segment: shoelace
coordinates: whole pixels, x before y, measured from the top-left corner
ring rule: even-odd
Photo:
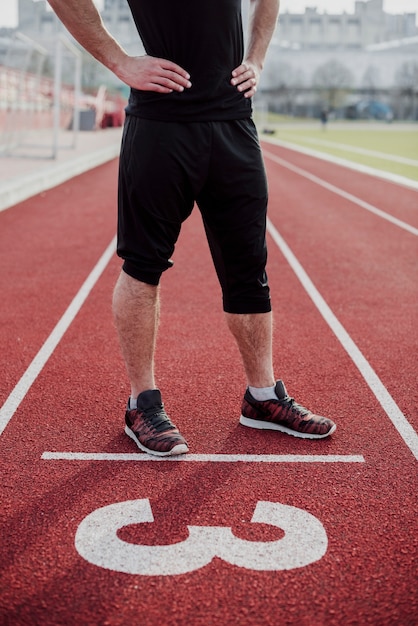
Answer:
[[[170,429],[174,428],[174,426],[166,414],[163,409],[157,410],[156,412],[155,408],[145,410],[141,410],[145,420],[158,432],[163,432]]]
[[[309,410],[295,402],[294,398],[288,396],[283,399],[279,401],[287,410],[288,411],[299,414],[302,418],[308,415],[310,412]]]

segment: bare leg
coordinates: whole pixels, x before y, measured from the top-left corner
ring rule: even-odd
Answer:
[[[248,385],[255,387],[272,387],[275,383],[272,359],[272,313],[250,314],[234,314],[226,313],[226,318],[229,328],[237,343],[242,359],[247,378]]]
[[[139,281],[131,277],[122,271],[116,284],[113,297],[113,312],[122,352],[131,386],[131,397],[136,397],[143,391],[155,388],[154,367],[154,353],[159,317],[159,288]]]

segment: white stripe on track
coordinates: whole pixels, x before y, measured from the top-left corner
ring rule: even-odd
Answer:
[[[364,457],[360,455],[254,455],[243,454],[241,455],[217,454],[188,454],[169,457],[160,457],[153,455],[142,453],[91,453],[69,452],[43,452],[41,459],[46,460],[89,461],[171,461],[194,462],[225,462],[229,463],[233,462],[258,463],[334,463],[338,462],[351,463],[365,463]]]
[[[392,223],[410,233],[418,237],[418,229],[403,221],[364,201],[359,198],[320,178],[303,169],[298,167],[287,161],[264,149],[263,155],[280,165],[311,181],[320,186],[330,191],[372,213]]]
[[[332,155],[316,150],[307,147],[303,147],[299,144],[291,143],[269,137],[262,137],[263,142],[268,143],[310,156],[324,161],[333,163],[352,170],[388,181],[395,184],[418,191],[418,181],[383,170],[360,164],[360,163]]]
[[[358,369],[383,409],[414,456],[418,461],[418,436],[374,370],[343,326],[339,321],[321,295],[285,241],[270,221],[268,220],[268,231],[317,308]]]
[[[418,160],[400,156],[393,154],[385,153],[380,151],[372,150],[352,145],[315,138],[311,138],[304,136],[303,141],[316,145],[334,148],[341,151],[376,157],[378,159],[408,165],[412,167],[418,167]],[[280,132],[281,136],[286,135],[286,133]]]
[[[30,388],[43,368],[65,333],[69,327],[91,291],[109,262],[115,250],[116,244],[116,237],[114,237],[85,281],[61,318],[15,387],[12,391],[0,410],[0,435],[1,435]]]

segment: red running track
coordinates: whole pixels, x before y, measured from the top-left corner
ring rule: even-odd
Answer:
[[[417,531],[416,429],[418,425],[416,387],[417,308],[416,304],[417,236],[306,177],[301,169],[416,228],[416,192],[270,145],[265,145],[270,191],[269,275],[275,312],[275,370],[298,400],[336,419],[339,428],[330,440],[309,441],[243,428],[237,422],[245,382],[238,355],[224,324],[220,296],[197,211],[186,223],[174,257],[175,263],[162,282],[162,318],[157,356],[157,373],[168,411],[188,439],[191,451],[187,461],[149,461],[123,433],[123,415],[128,387],[111,319],[110,300],[120,263],[114,255],[89,292],[77,299],[80,288],[112,240],[115,228],[116,162],[109,163],[0,214],[0,248],[2,291],[1,446],[2,522],[0,623],[4,624],[193,625],[415,625],[418,611],[416,579]],[[49,358],[38,354],[75,297],[80,308],[63,336]],[[316,305],[325,302],[325,318],[336,324],[336,336]],[[297,279],[293,254],[306,273]]]

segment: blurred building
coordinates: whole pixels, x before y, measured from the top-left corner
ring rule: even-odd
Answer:
[[[34,41],[39,43],[49,51],[52,59],[54,54],[56,35],[61,32],[65,33],[71,38],[65,28],[50,7],[46,0],[18,0],[18,26],[15,30]],[[102,18],[111,33],[129,53],[134,55],[143,54],[144,50],[140,40],[126,0],[104,0],[103,7],[101,12]],[[83,61],[83,86],[95,88],[102,84],[123,89],[119,80],[108,70],[85,53]],[[0,65],[4,56],[0,40]],[[13,34],[9,31],[7,37],[8,41]],[[10,44],[6,42],[4,49],[10,48]]]
[[[109,30],[118,41],[130,52],[135,53],[143,52],[143,48],[138,36],[137,30],[132,17],[127,0],[104,0],[104,5],[101,14],[104,22]]]
[[[339,49],[343,48],[352,49],[359,49],[374,44],[411,37],[418,35],[418,29],[416,25],[416,14],[393,15],[385,13],[383,9],[383,0],[369,0],[367,1],[356,1],[354,14],[344,13],[340,14],[318,13],[317,8],[307,8],[304,14],[294,14],[287,12],[280,14],[277,32],[278,38],[288,46],[306,49]]]
[[[32,0],[18,0],[18,30],[23,33],[34,38],[41,36],[43,38],[54,34],[56,27],[54,16],[52,13],[46,10],[47,3],[45,1],[39,2],[35,2]]]
[[[363,48],[370,45],[418,35],[418,29],[416,25],[416,15],[412,13],[408,14],[393,15],[383,12],[383,0],[356,0],[354,14],[345,13],[318,13],[316,8],[307,8],[304,14],[297,14],[286,12],[280,14],[277,32],[279,38],[289,46],[299,46],[305,48]],[[18,29],[29,36],[38,35],[43,37],[53,34],[56,30],[56,19],[45,0],[18,0]],[[104,0],[103,8],[101,12],[103,21],[118,41],[127,46],[137,43],[138,35],[126,0]],[[244,13],[246,16],[248,0],[244,4]]]
[[[18,30],[28,36],[36,40],[40,40],[44,42],[52,37],[62,27],[59,21],[55,15],[50,9],[46,0],[18,0]],[[143,49],[138,40],[138,35],[126,0],[105,0],[103,8],[101,12],[102,18],[107,27],[115,38],[125,47],[130,50],[134,47],[136,52],[138,48]]]
[[[321,107],[345,110],[362,101],[375,100],[391,104],[397,116],[416,119],[418,96],[418,29],[416,25],[416,14],[389,15],[383,11],[383,0],[356,1],[354,13],[320,13],[314,8],[307,8],[303,14],[284,12],[279,16],[278,23],[262,76],[259,99],[265,94],[269,108],[292,115],[318,115]]]
[[[415,13],[392,15],[383,11],[383,0],[356,0],[354,13],[319,13],[315,7],[307,8],[303,14],[284,12],[280,14],[275,34],[269,50],[259,90],[260,94],[273,92],[276,103],[286,100],[286,109],[312,102],[312,91],[317,90],[318,76],[324,81],[325,68],[341,73],[337,82],[348,91],[379,97],[390,90],[396,89],[401,82],[407,85],[407,89],[418,92],[418,86],[413,86],[418,66],[418,32]],[[45,0],[18,0],[18,31],[52,50],[56,33],[65,30]],[[130,12],[127,0],[103,0],[102,19],[112,34],[130,54],[143,54],[143,48]],[[116,78],[107,70],[95,62],[86,53],[83,65],[84,85],[119,83]],[[248,18],[249,0],[243,0],[243,15],[245,24]]]

